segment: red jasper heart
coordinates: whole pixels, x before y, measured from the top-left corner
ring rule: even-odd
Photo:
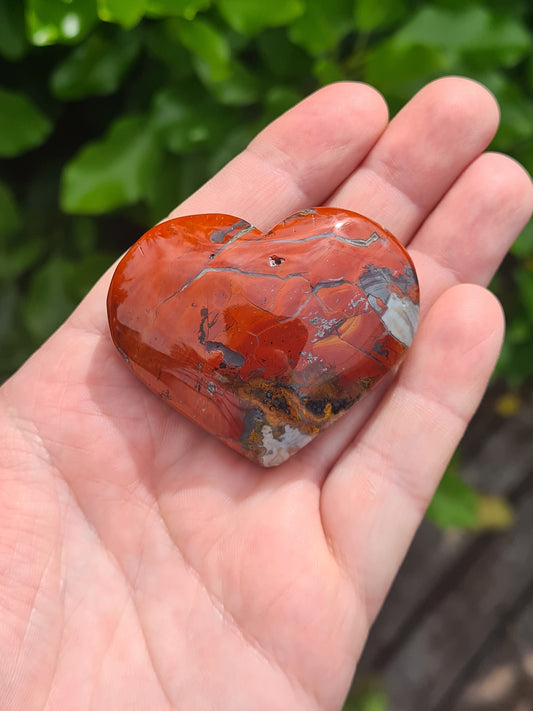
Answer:
[[[414,267],[406,251],[387,231],[363,216],[344,210],[322,207],[296,212],[266,235],[243,220],[219,213],[182,217],[161,223],[143,235],[121,260],[112,279],[107,302],[111,334],[117,348],[138,378],[171,406],[257,464],[268,466],[278,465],[313,439],[318,432],[343,414],[397,365],[412,341],[418,320],[419,289]]]

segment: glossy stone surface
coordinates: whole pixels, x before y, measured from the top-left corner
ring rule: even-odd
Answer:
[[[344,413],[398,364],[412,340],[417,325],[419,296],[416,274],[409,256],[393,237],[375,223],[353,212],[322,207],[296,213],[265,234],[236,217],[218,214],[190,216],[170,220],[154,227],[137,241],[117,266],[108,294],[108,316],[113,342],[137,377],[166,402],[237,451],[263,466],[277,465],[311,441],[316,434]]]

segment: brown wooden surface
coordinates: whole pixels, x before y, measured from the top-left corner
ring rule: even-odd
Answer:
[[[437,531],[430,523],[424,523],[418,533],[371,634],[358,673],[359,677],[378,674],[382,677],[390,697],[390,711],[533,711],[533,395],[529,395],[516,417],[505,419],[494,414],[495,394],[489,396],[471,426],[463,444],[463,474],[467,480],[483,491],[506,496],[516,509],[516,523],[505,533],[477,534]]]

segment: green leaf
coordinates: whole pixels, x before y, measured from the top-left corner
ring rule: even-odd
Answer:
[[[418,45],[401,45],[392,40],[384,43],[369,51],[366,58],[365,73],[365,80],[386,94],[400,95],[405,98],[409,97],[431,79],[450,69],[450,63],[445,54],[435,48]]]
[[[21,217],[15,199],[10,190],[5,184],[0,183],[0,283],[12,281],[23,273],[38,260],[42,252],[43,245],[41,240],[33,236],[17,236],[21,223]]]
[[[533,257],[533,219],[531,219],[525,226],[520,235],[511,249],[512,253],[521,258]],[[511,155],[518,160],[531,175],[533,174],[533,140],[529,139],[514,146]]]
[[[0,282],[13,281],[27,271],[39,261],[43,253],[44,245],[41,239],[37,238],[31,239],[20,239],[14,244],[9,245],[6,249],[2,250],[2,255],[0,259]]]
[[[521,300],[530,323],[533,323],[533,272],[528,269],[522,268],[516,270],[514,276],[515,284],[517,285]]]
[[[425,5],[395,36],[395,42],[406,46],[417,45],[436,48],[452,55],[464,56],[474,60],[477,66],[481,61],[490,66],[501,64],[511,66],[515,64],[531,50],[531,38],[527,30],[521,22],[508,15],[495,15],[486,8],[478,5],[467,5],[463,8],[453,11]]]
[[[477,496],[475,491],[467,484],[461,478],[455,471],[453,463],[445,473],[426,512],[427,518],[440,528],[452,528],[467,529],[474,528],[478,521]]]
[[[262,2],[254,2],[250,0],[217,0],[218,7],[223,17],[230,26],[241,34],[254,35],[269,27],[275,27],[288,24],[303,14],[305,10],[305,3],[301,0],[266,0]]]
[[[387,695],[385,691],[381,690],[372,690],[370,691],[363,692],[353,699],[348,699],[342,711],[388,711],[389,707]]]
[[[356,677],[350,694],[343,707],[343,711],[388,711],[389,707],[389,702],[387,694],[381,679],[369,677],[364,678]]]
[[[193,20],[198,12],[208,9],[212,0],[146,0],[146,6],[145,15],[152,17],[166,17],[177,16],[182,17],[188,20]]]
[[[174,18],[168,19],[142,25],[144,42],[150,56],[167,65],[171,72],[173,77],[193,76],[194,72],[191,54],[183,45],[180,40],[178,24]]]
[[[153,224],[165,218],[173,208],[201,186],[208,179],[205,153],[195,152],[179,156],[167,154],[161,166],[149,187],[147,198],[151,209],[149,224]]]
[[[51,80],[51,88],[54,95],[63,100],[74,100],[90,96],[105,95],[113,93],[119,86],[123,77],[138,54],[140,46],[139,37],[136,32],[126,32],[122,31],[117,33],[103,34],[93,34],[61,62],[52,73]]]
[[[5,183],[0,183],[0,244],[9,236],[17,231],[20,225],[20,215],[16,201],[9,187]]]
[[[147,202],[150,209],[147,224],[152,225],[166,218],[170,212],[180,202],[181,194],[181,183],[184,172],[184,159],[180,155],[166,153],[163,158],[160,166],[147,192]],[[205,157],[204,159],[204,169],[205,167]],[[197,153],[192,155],[196,157]]]
[[[217,81],[213,79],[210,71],[207,65],[200,61],[196,61],[195,66],[196,70],[201,80],[207,87],[215,99],[222,104],[232,106],[245,106],[259,100],[262,92],[261,79],[258,75],[251,72],[242,65],[236,61],[231,62],[230,75],[227,79]]]
[[[265,126],[274,120],[282,114],[291,108],[303,98],[301,94],[289,87],[279,86],[273,86],[266,94],[264,102],[264,110],[260,120],[260,127]]]
[[[307,0],[305,13],[293,22],[289,29],[289,36],[294,43],[304,48],[312,55],[319,55],[334,49],[347,32],[353,29],[352,10],[352,0],[330,0],[326,3],[322,0]]]
[[[0,156],[8,157],[17,155],[36,147],[44,141],[52,129],[52,125],[42,112],[23,95],[0,88]]]
[[[26,331],[21,314],[21,305],[22,295],[21,290],[16,283],[10,282],[4,285],[0,285],[0,312],[3,316],[0,320],[0,382],[6,378],[23,363],[35,348],[35,344]]]
[[[492,146],[496,150],[504,151],[513,149],[519,141],[533,137],[533,103],[530,97],[523,93],[523,89],[513,82],[501,71],[483,72],[477,78],[494,93],[500,107],[501,116],[498,131]]]
[[[80,256],[96,253],[98,245],[98,229],[99,225],[97,220],[89,216],[79,215],[73,217],[69,220],[68,231],[70,244]]]
[[[217,172],[246,147],[256,134],[255,127],[249,124],[238,125],[226,136],[225,140],[212,154],[209,159],[208,166],[208,171],[211,175]]]
[[[395,23],[405,14],[406,10],[404,0],[377,0],[355,0],[354,11],[355,30],[362,32],[371,32],[382,29]]]
[[[19,298],[19,294],[16,285],[11,284],[3,285],[0,282],[0,312],[3,316],[0,320],[0,346],[4,346],[4,348],[0,348],[0,363],[3,362],[4,353],[6,342],[9,341],[15,328],[16,310],[17,302]]]
[[[71,264],[60,256],[54,256],[47,261],[34,275],[31,280],[27,297],[23,306],[23,313],[25,325],[34,338],[41,341],[48,337],[65,319],[75,306],[75,301],[71,299],[68,293],[68,283],[71,273]]]
[[[83,148],[64,168],[61,189],[61,203],[63,210],[70,213],[93,214],[108,212],[120,206],[135,203],[145,195],[147,188],[155,173],[160,157],[160,147],[153,133],[149,128],[147,118],[135,115],[119,119],[113,124],[104,138]]]
[[[504,377],[507,384],[511,387],[521,386],[529,379],[533,377],[533,343],[531,337],[531,323],[526,319],[515,314],[508,325],[496,372]]]
[[[110,254],[98,252],[87,256],[78,262],[72,262],[57,254],[52,256],[35,272],[30,281],[28,292],[22,308],[24,324],[35,340],[41,342],[51,334],[67,317],[116,257]]]
[[[260,53],[260,61],[268,73],[285,80],[292,80],[300,86],[302,78],[309,76],[311,65],[310,57],[302,48],[295,45],[288,37],[285,29],[273,29],[262,32],[256,39],[254,45]]]
[[[230,129],[232,122],[231,118],[223,107],[218,106],[205,92],[199,92],[193,88],[185,86],[177,89],[170,88],[164,89],[156,94],[153,101],[151,113],[151,125],[159,138],[166,148],[172,152],[180,153],[206,146],[214,146],[224,139],[225,132]]]
[[[179,37],[183,45],[202,62],[208,74],[210,80],[216,82],[226,79],[230,76],[231,51],[225,36],[212,24],[204,20],[197,19],[194,21],[176,20],[176,25]]]
[[[14,2],[0,1],[0,53],[7,59],[13,61],[21,59],[26,52],[27,46],[25,32],[24,7],[22,2]]]
[[[338,63],[325,57],[323,58],[317,59],[313,67],[313,74],[322,86],[332,83],[345,80],[347,78]]]
[[[523,230],[522,232],[511,248],[511,251],[515,256],[523,258],[533,258],[533,220],[530,220]]]
[[[0,320],[0,382],[14,371],[21,362],[17,350],[24,350],[17,347],[19,340],[28,340],[27,334],[22,335],[21,320],[19,316],[18,309],[20,302],[20,291],[15,283],[10,283],[2,284],[0,281],[0,312],[3,316]]]
[[[112,254],[105,252],[95,252],[85,256],[79,261],[71,264],[65,275],[65,289],[68,299],[76,304],[80,302],[106,270],[111,266],[117,255]]]
[[[97,0],[98,17],[105,22],[112,22],[120,24],[124,28],[129,29],[136,25],[144,15],[146,0]]]
[[[96,11],[95,0],[26,0],[26,23],[29,40],[35,45],[40,46],[58,43],[70,43],[77,42],[90,31],[98,19]]]

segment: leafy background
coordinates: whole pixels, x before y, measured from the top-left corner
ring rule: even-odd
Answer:
[[[451,72],[477,78],[494,92],[502,108],[502,122],[492,148],[509,153],[533,172],[533,6],[529,0],[327,0],[111,0],[0,0],[0,343],[0,380],[6,378],[59,325],[107,266],[148,227],[160,219],[246,145],[259,129],[317,87],[341,79],[368,81],[383,92],[393,114],[426,82]],[[502,416],[513,416],[533,373],[533,224],[527,226],[491,286],[504,304],[508,322],[507,335],[496,376],[502,394],[495,403]],[[461,481],[459,452],[445,477],[428,515],[437,525],[476,528],[506,526],[513,517],[504,501],[489,500]],[[352,700],[351,710],[382,711],[388,702],[380,689],[370,688]]]

